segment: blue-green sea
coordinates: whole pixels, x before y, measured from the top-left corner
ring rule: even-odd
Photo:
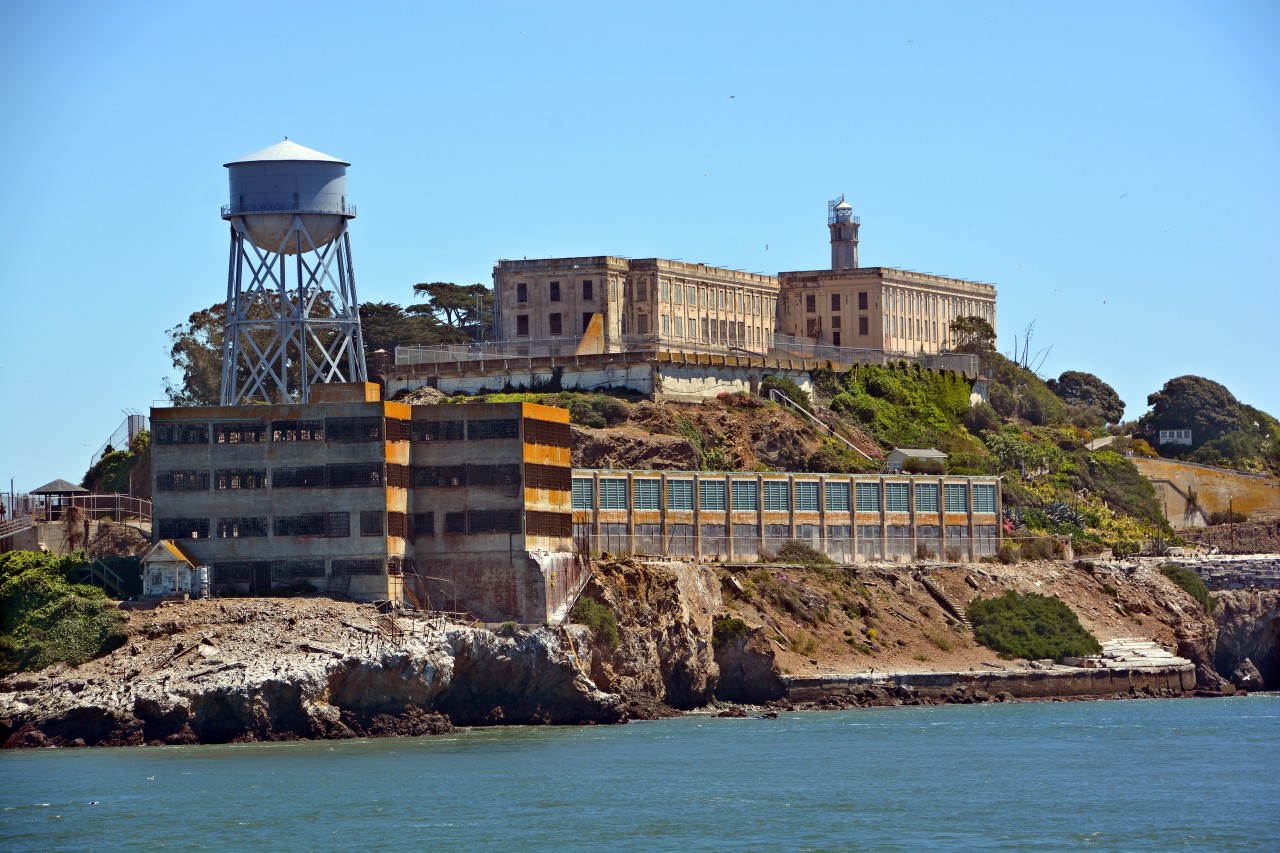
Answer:
[[[527,727],[477,729],[428,738],[211,746],[10,751],[0,755],[0,850],[365,850],[634,851],[917,850],[1280,850],[1280,694],[1231,699],[1115,701],[903,708],[783,714],[773,720],[695,716],[609,727]]]

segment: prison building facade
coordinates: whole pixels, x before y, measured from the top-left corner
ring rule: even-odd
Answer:
[[[574,469],[572,484],[573,521],[578,548],[589,552],[751,562],[775,554],[788,541],[802,541],[840,563],[925,559],[971,562],[998,552],[1000,541],[1000,480],[991,477],[772,473],[700,473],[692,472]]]
[[[315,387],[310,404],[153,408],[154,539],[174,539],[210,570],[213,593],[258,593],[303,583],[363,600],[412,601],[427,609],[464,611],[487,621],[556,622],[587,578],[572,555],[568,412],[524,403],[417,407],[381,400],[376,383],[346,383]]]

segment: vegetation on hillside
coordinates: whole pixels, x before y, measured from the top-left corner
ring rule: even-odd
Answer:
[[[150,433],[143,429],[132,440],[128,449],[122,450],[108,449],[101,459],[88,470],[82,479],[81,486],[96,494],[134,494],[131,490],[131,475],[141,461],[145,468],[150,456]],[[150,478],[143,478],[144,482],[138,483],[139,497],[150,497]]]
[[[1161,429],[1191,429],[1192,444],[1188,446],[1166,444],[1158,446],[1160,455],[1184,460],[1251,471],[1269,470],[1280,474],[1280,422],[1267,413],[1242,403],[1223,385],[1198,376],[1181,376],[1168,381],[1161,390],[1147,397],[1151,410],[1139,420],[1139,427],[1145,431],[1151,443],[1155,443]]]
[[[596,641],[611,650],[617,649],[620,644],[617,620],[612,610],[593,599],[584,596],[578,601],[570,612],[569,619],[570,623],[583,625],[591,629]]]
[[[1205,584],[1198,574],[1188,567],[1175,563],[1167,563],[1161,567],[1161,573],[1202,605],[1207,614],[1212,614],[1215,606],[1215,600],[1211,597]]]
[[[966,614],[973,626],[976,640],[1007,659],[1051,659],[1059,661],[1065,656],[1086,656],[1100,653],[1101,646],[1095,637],[1084,628],[1072,610],[1058,598],[1034,594],[1025,594],[1009,591],[995,598],[975,600],[969,607]]]

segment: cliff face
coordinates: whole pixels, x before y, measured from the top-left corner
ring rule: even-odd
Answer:
[[[587,643],[586,630],[574,627],[499,634],[483,630],[379,615],[370,606],[316,599],[294,600],[243,600],[189,602],[130,614],[131,642],[112,654],[78,668],[55,666],[36,674],[19,674],[0,681],[0,741],[10,746],[223,742],[427,733],[449,729],[452,724],[614,722],[624,719],[621,702],[592,685],[569,648],[569,642]]]
[[[1219,627],[1217,638],[1215,663],[1219,672],[1233,680],[1239,688],[1280,690],[1280,590],[1231,590],[1212,593],[1217,602],[1216,615]],[[1241,683],[1248,680],[1246,662],[1250,662],[1262,684]]]

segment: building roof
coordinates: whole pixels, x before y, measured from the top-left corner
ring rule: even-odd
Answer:
[[[315,161],[339,163],[348,166],[352,165],[345,161],[299,145],[291,141],[286,136],[284,140],[241,158],[225,163],[224,166],[253,162],[292,161]]]
[[[852,210],[852,206],[846,201],[842,201],[836,205],[835,204],[835,209],[839,210],[843,209]]]
[[[29,494],[38,495],[89,494],[88,490],[69,482],[64,479],[57,479],[37,489],[32,490]]]
[[[193,569],[200,565],[200,561],[182,545],[173,539],[162,539],[149,549],[144,558],[144,562],[150,560],[154,555],[167,556],[179,562],[185,563]]]
[[[947,454],[932,448],[925,449],[915,448],[896,448],[891,452],[896,453],[900,453],[907,457],[916,458],[947,458]]]

